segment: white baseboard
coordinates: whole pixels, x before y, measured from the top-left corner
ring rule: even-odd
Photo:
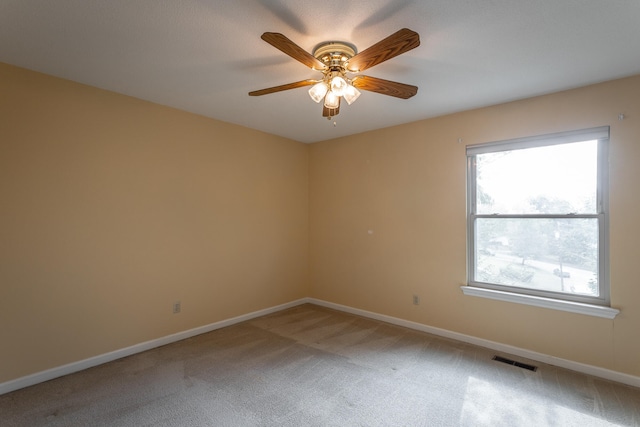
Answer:
[[[307,298],[283,304],[195,328],[138,344],[93,357],[64,365],[5,382],[0,384],[0,395],[86,369],[125,357],[175,342],[218,329],[295,306],[309,302]]]
[[[564,359],[451,331],[393,317],[313,298],[303,298],[291,302],[257,311],[145,342],[86,359],[36,373],[0,384],[0,395],[76,372],[178,341],[282,310],[306,303],[309,303],[369,318],[452,339],[541,362],[640,388],[640,377],[630,375],[606,369]]]
[[[560,358],[492,341],[422,324],[372,312],[312,298],[309,298],[307,302],[326,307],[404,327],[463,342],[541,362],[612,381],[640,388],[640,377]]]

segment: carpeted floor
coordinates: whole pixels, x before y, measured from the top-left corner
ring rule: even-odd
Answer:
[[[493,351],[400,327],[307,304],[212,332],[24,389],[0,396],[0,426],[410,426],[640,426],[640,389],[614,383],[547,365],[514,358],[539,367],[534,372],[492,360]]]

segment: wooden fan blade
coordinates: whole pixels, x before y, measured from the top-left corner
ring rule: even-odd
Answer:
[[[325,117],[329,117],[329,118],[337,116],[339,114],[340,106],[340,98],[339,100],[339,104],[337,108],[333,109],[327,108],[327,107],[323,105],[323,111],[322,116]]]
[[[382,94],[396,97],[404,99],[408,99],[416,94],[418,90],[417,86],[410,85],[396,82],[368,76],[357,76],[352,81],[353,86],[359,89],[376,92]]]
[[[266,32],[260,37],[265,41],[296,60],[313,69],[317,70],[321,70],[325,69],[325,65],[323,63],[306,51],[282,34],[278,33]]]
[[[277,92],[282,91],[293,89],[301,87],[313,85],[319,81],[316,80],[308,79],[306,80],[300,81],[283,85],[272,87],[250,92],[249,93],[250,96],[259,96]]]
[[[357,54],[348,61],[347,69],[352,72],[362,71],[415,48],[420,45],[420,41],[418,33],[406,28],[404,28],[382,40],[361,52]]]

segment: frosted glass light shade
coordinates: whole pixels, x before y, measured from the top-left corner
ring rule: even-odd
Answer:
[[[339,107],[339,96],[338,96],[331,90],[326,93],[324,105],[325,107],[330,109],[334,109]]]
[[[313,86],[308,91],[311,98],[317,103],[319,103],[323,98],[327,92],[328,91],[328,87],[326,83],[324,82],[319,82]]]
[[[344,92],[347,88],[348,84],[347,83],[343,78],[339,76],[336,76],[332,78],[331,83],[331,90],[338,96],[343,96]]]
[[[360,96],[361,92],[353,86],[349,84],[344,93],[344,98],[350,106],[350,104],[351,104]]]

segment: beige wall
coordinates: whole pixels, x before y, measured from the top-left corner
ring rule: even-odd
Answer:
[[[569,91],[423,121],[316,144],[310,146],[310,267],[313,297],[494,341],[566,359],[640,376],[640,289],[637,271],[640,234],[640,76]],[[615,320],[603,319],[463,295],[459,287],[466,281],[465,145],[598,126],[611,125],[610,160],[611,297],[613,306],[622,310]],[[412,294],[421,296],[420,306],[412,305]],[[626,113],[626,120],[618,121],[618,113]]]
[[[634,265],[640,239],[640,192],[635,188],[640,179],[640,76],[310,145],[303,144],[93,88],[0,64],[0,383],[43,370],[249,312],[310,296],[629,374],[640,376],[640,290]],[[623,310],[614,321],[466,296],[458,288],[465,280],[465,145],[475,143],[604,125],[611,125],[611,281],[613,306]],[[176,316],[171,313],[172,302],[180,300],[184,311]],[[419,307],[411,304],[413,293],[422,297]],[[617,121],[619,112],[628,115],[624,121]]]
[[[0,383],[12,379],[224,319],[294,300],[308,295],[308,146],[303,144],[6,65],[0,64]],[[171,304],[180,299],[183,312],[173,316]]]

